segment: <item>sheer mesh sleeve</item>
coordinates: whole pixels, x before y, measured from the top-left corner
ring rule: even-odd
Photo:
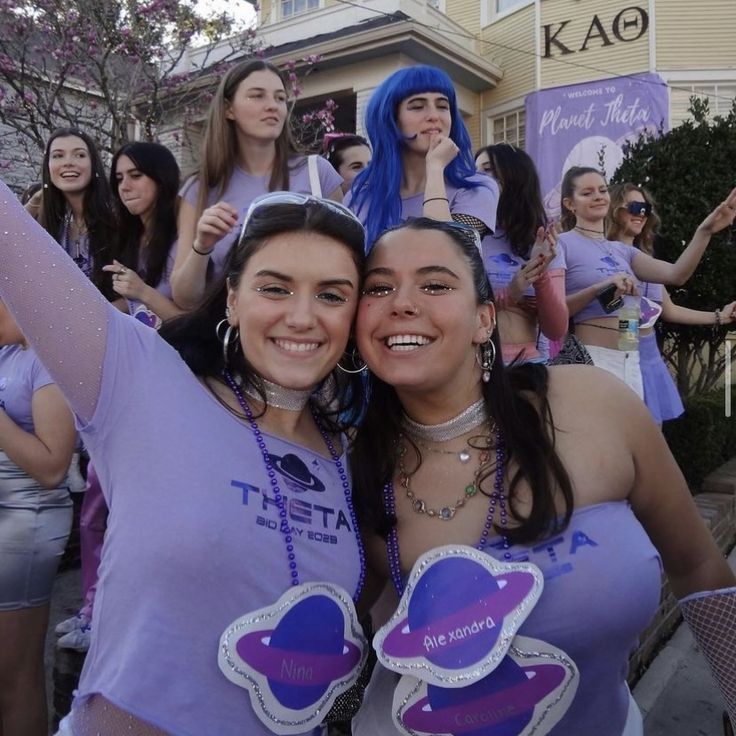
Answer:
[[[461,213],[452,213],[452,218],[455,222],[472,227],[478,231],[481,237],[484,237],[491,232],[484,222],[473,216]]]
[[[76,265],[50,236],[25,210],[13,193],[0,180],[0,294],[24,335],[64,394],[76,414],[85,422],[92,418],[99,396],[107,332],[108,309],[112,308]]]

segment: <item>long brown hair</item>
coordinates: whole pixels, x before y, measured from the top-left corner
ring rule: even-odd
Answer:
[[[641,233],[634,238],[633,242],[636,247],[649,255],[653,255],[655,238],[661,222],[655,210],[656,204],[650,193],[645,189],[629,182],[612,185],[609,189],[610,199],[610,206],[607,221],[607,239],[612,240],[619,240],[622,233],[622,225],[617,221],[616,216],[619,209],[627,205],[626,196],[631,192],[636,191],[644,197],[645,202],[651,205],[652,211],[646,219]]]
[[[237,159],[238,151],[235,123],[226,117],[227,103],[232,100],[240,84],[253,73],[259,71],[270,71],[279,77],[286,88],[284,77],[277,67],[264,60],[247,60],[236,65],[229,70],[222,79],[211,103],[201,148],[200,165],[196,176],[199,186],[197,205],[197,219],[207,205],[209,190],[216,187],[216,199],[220,198],[226,189],[234,170]],[[289,122],[290,110],[283,128],[275,143],[276,154],[269,182],[269,191],[288,190],[290,173],[289,160],[291,155],[298,152],[293,139]]]
[[[574,196],[575,184],[578,178],[586,174],[593,173],[600,175],[605,180],[604,174],[599,170],[592,167],[577,166],[573,166],[565,172],[561,185],[561,209],[560,224],[562,231],[566,232],[572,230],[575,226],[577,221],[574,212],[567,208],[563,201],[567,198],[571,198]]]

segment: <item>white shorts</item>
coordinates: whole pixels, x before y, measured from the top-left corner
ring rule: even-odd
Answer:
[[[610,372],[625,383],[643,400],[644,396],[643,382],[638,351],[623,351],[592,345],[584,344],[593,361],[594,365]]]

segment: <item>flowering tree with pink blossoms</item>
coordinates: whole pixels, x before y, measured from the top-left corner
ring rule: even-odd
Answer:
[[[50,131],[60,126],[75,126],[88,132],[109,152],[130,138],[154,139],[161,119],[182,119],[194,110],[201,109],[212,94],[212,74],[217,75],[232,61],[257,52],[255,29],[244,27],[233,14],[245,7],[245,0],[233,0],[231,13],[204,14],[197,9],[193,0],[0,0],[0,142],[1,158],[26,155],[36,161]],[[196,54],[186,50],[196,44]]]

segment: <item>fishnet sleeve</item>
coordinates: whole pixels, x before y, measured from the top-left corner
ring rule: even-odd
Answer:
[[[477,230],[482,238],[489,234],[491,232],[484,222],[474,216],[461,213],[452,213],[452,219],[456,222],[469,226]]]
[[[681,610],[708,662],[726,703],[727,709],[732,725],[736,727],[736,587],[712,592],[690,596],[680,601]]]
[[[13,193],[0,180],[0,294],[24,335],[64,394],[75,413],[85,422],[91,419],[99,397],[107,331],[108,309],[113,309],[67,254],[25,210]]]

